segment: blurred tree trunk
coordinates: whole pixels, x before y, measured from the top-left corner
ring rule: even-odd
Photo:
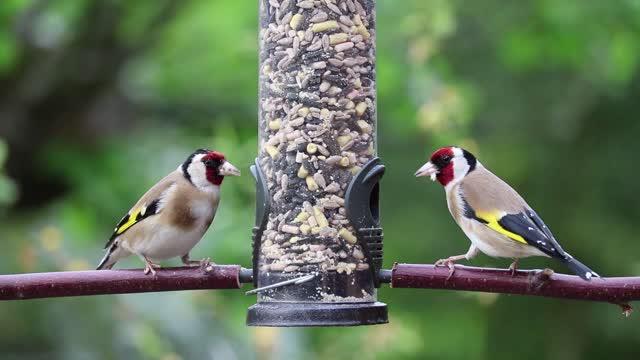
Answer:
[[[45,147],[55,141],[70,141],[87,147],[88,151],[93,140],[107,132],[131,127],[136,117],[136,110],[119,85],[122,70],[129,60],[153,45],[164,27],[187,2],[176,0],[156,1],[150,17],[142,17],[143,23],[134,21],[135,35],[123,34],[124,22],[145,2],[101,1],[78,2],[78,11],[59,40],[46,41],[48,32],[41,23],[58,1],[35,1],[16,18],[13,29],[17,47],[15,64],[8,72],[0,73],[0,137],[5,138],[9,146],[8,173],[18,184],[21,190],[18,206],[27,207],[39,205],[65,192],[65,184],[49,176],[38,168]]]

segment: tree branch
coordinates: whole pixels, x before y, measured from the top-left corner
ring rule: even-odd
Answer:
[[[40,298],[116,294],[187,290],[216,289],[237,289],[241,287],[241,267],[237,265],[223,265],[225,266],[191,267],[166,268],[158,269],[156,275],[144,275],[142,269],[59,272],[7,275],[0,275],[0,300],[19,300]]]
[[[640,300],[640,277],[595,278],[587,282],[576,276],[556,274],[551,269],[526,271],[519,271],[512,277],[510,270],[470,267],[456,265],[456,272],[449,278],[449,268],[431,265],[411,264],[401,264],[396,263],[392,270],[381,270],[381,282],[389,282],[392,288],[420,288],[471,291],[540,296],[555,298],[608,302],[621,306],[625,315],[631,314],[631,307],[627,302]],[[161,268],[157,270],[157,276],[144,275],[142,269],[36,273],[30,274],[0,275],[0,300],[19,300],[41,298],[113,294],[212,289],[239,289],[242,283],[251,282],[251,269],[243,269],[237,265],[217,265],[205,268],[195,267]]]
[[[551,269],[527,271],[519,271],[512,277],[510,270],[471,267],[456,265],[455,273],[448,280],[449,272],[448,267],[436,267],[432,265],[402,264],[395,263],[393,268],[390,281],[393,288],[420,288],[477,291],[486,292],[540,296],[556,298],[597,301],[607,302],[620,305],[627,314],[631,308],[627,303],[631,301],[640,300],[640,277],[594,278],[590,281],[586,281],[576,276],[554,274]]]

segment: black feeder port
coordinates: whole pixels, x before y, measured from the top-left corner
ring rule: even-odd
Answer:
[[[378,158],[374,158],[353,178],[347,189],[345,203],[349,221],[356,227],[357,247],[365,255],[366,270],[340,273],[334,270],[323,271],[319,269],[307,272],[298,271],[291,273],[263,271],[265,258],[261,256],[261,242],[271,206],[263,173],[257,165],[252,166],[251,170],[257,181],[257,206],[256,217],[258,221],[253,231],[253,254],[254,284],[258,290],[258,303],[249,308],[246,322],[250,326],[350,326],[383,324],[388,322],[387,305],[376,301],[376,289],[380,284],[378,274],[382,266],[383,236],[379,221],[379,182],[384,173],[385,169]]]

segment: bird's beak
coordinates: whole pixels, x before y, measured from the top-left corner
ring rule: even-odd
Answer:
[[[436,176],[439,172],[436,166],[430,162],[428,162],[422,166],[415,174],[416,177],[422,177],[427,176],[431,177],[431,180],[434,181],[436,180]]]
[[[224,176],[239,176],[241,175],[240,170],[239,170],[233,165],[230,162],[226,161],[220,166],[218,173],[219,171],[219,175]]]

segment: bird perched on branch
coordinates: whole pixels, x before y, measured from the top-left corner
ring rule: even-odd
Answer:
[[[515,259],[510,267],[513,274],[517,269],[518,259],[533,256],[544,256],[557,259],[573,272],[585,280],[589,280],[593,277],[599,277],[596,273],[564,251],[549,229],[538,215],[514,189],[482,165],[470,152],[458,147],[444,147],[431,154],[430,160],[415,173],[416,177],[429,176],[433,180],[437,180],[444,186],[449,210],[456,222],[471,241],[471,245],[466,254],[439,260],[435,266],[449,266],[451,276],[455,270],[454,263],[460,260],[474,258],[479,250],[489,256]]]
[[[179,167],[147,191],[117,225],[105,248],[109,249],[96,269],[111,269],[117,261],[134,254],[141,258],[145,264],[144,274],[151,273],[155,275],[155,268],[161,267],[156,262],[180,256],[183,263],[189,265],[198,264],[203,265],[209,263],[209,258],[199,261],[190,259],[189,252],[200,240],[214,219],[220,198],[220,187],[225,176],[240,176],[240,171],[225,159],[222,153],[201,149],[191,154]]]

